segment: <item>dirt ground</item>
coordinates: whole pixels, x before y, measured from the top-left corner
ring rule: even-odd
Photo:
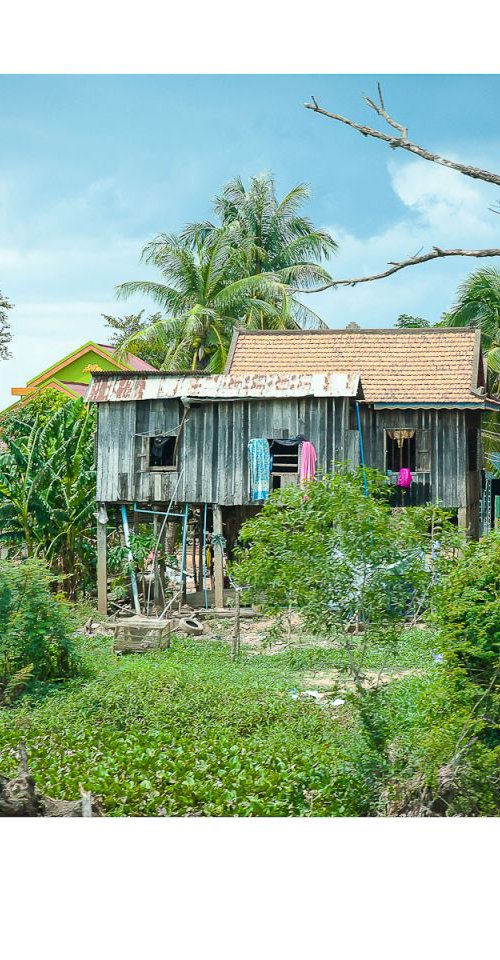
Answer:
[[[291,647],[296,650],[309,645],[303,634],[303,627],[299,617],[293,613],[290,619],[290,627],[286,620],[281,631],[276,631],[276,620],[259,614],[248,618],[242,617],[240,624],[240,648],[248,655],[276,656]],[[318,670],[300,674],[300,687],[304,689],[300,696],[309,695],[319,702],[332,702],[332,698],[353,691],[355,687],[354,683],[339,669],[332,668],[327,670]],[[234,616],[219,617],[215,614],[211,616],[200,616],[199,621],[203,627],[203,638],[208,642],[226,642],[230,644],[234,629]],[[365,669],[363,685],[367,689],[399,679],[409,674],[417,674],[421,672],[417,669],[407,668],[396,670],[389,668],[384,670]],[[92,623],[88,622],[83,629],[91,632],[95,629],[102,633],[111,633],[109,625],[104,623]],[[332,648],[332,641],[328,639],[315,638],[314,647]],[[185,616],[196,617],[198,611],[189,611],[186,607]],[[178,621],[173,620],[173,629],[176,633]]]

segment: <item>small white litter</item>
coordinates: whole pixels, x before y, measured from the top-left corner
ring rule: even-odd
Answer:
[[[335,698],[337,699],[333,700],[332,705],[333,707],[337,707],[341,706],[345,704],[345,700],[341,698]]]
[[[316,690],[307,690],[303,692],[303,696],[308,696],[316,700],[318,700],[321,698],[321,694]]]

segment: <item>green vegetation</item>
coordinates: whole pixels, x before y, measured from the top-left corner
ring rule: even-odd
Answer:
[[[44,559],[68,596],[74,598],[93,576],[95,560],[94,530],[95,492],[94,447],[95,411],[80,400],[68,401],[54,407],[53,397],[39,398],[36,409],[23,411],[23,417],[5,425],[2,434],[3,451],[0,456],[0,542],[8,546],[10,556],[14,558],[24,555]]]
[[[164,360],[164,350],[155,351],[154,347],[141,343],[137,338],[137,334],[161,320],[161,313],[155,313],[144,319],[145,310],[141,310],[137,314],[133,314],[117,317],[109,315],[102,315],[106,325],[112,332],[107,341],[114,350],[119,349],[124,342],[134,338],[135,346],[134,354],[154,366],[159,368]]]
[[[496,681],[500,666],[500,598],[499,591],[500,569],[500,532],[496,530],[478,542],[472,542],[436,593],[434,621],[441,629],[447,661],[450,667],[459,669],[479,690],[490,687]]]
[[[483,345],[487,353],[489,370],[498,378],[500,371],[500,269],[493,267],[480,269],[469,275],[459,288],[457,294],[457,299],[451,310],[443,315],[443,324],[448,326],[469,327],[480,327],[482,334]],[[495,381],[493,387],[497,388],[499,384]]]
[[[431,323],[426,319],[406,314],[400,314],[395,324],[395,328],[431,328]]]
[[[30,560],[20,564],[0,561],[0,621],[2,628],[0,635],[0,702],[10,702],[24,690],[42,682],[59,681],[75,674],[78,663],[72,639],[76,624],[68,604],[53,596],[51,589],[53,579],[42,562]]]
[[[421,618],[428,607],[430,586],[451,566],[464,543],[461,533],[449,520],[445,511],[435,506],[394,511],[389,504],[390,488],[385,477],[375,471],[350,471],[339,466],[334,475],[320,477],[305,487],[288,487],[271,496],[259,514],[244,525],[240,535],[241,546],[233,573],[237,581],[246,588],[250,599],[274,614],[299,612],[307,630],[317,637],[335,637],[343,648],[356,684],[362,685],[364,665],[363,660],[373,642],[385,643],[388,657],[392,644],[406,622]],[[351,637],[361,628],[364,642],[356,648]],[[365,494],[365,479],[371,495]]]
[[[12,336],[7,311],[11,309],[12,305],[3,295],[0,290],[0,359],[7,359],[10,355],[9,346]]]
[[[229,641],[174,638],[170,651],[117,659],[107,638],[77,638],[79,677],[61,684],[31,692],[16,704],[0,711],[0,771],[8,775],[16,771],[19,740],[26,740],[30,766],[43,793],[61,798],[77,795],[80,782],[102,800],[107,815],[322,816],[372,816],[402,812],[426,791],[425,808],[438,797],[440,812],[447,815],[494,815],[500,808],[500,763],[496,746],[474,687],[437,655],[447,645],[445,636],[426,629],[407,629],[392,638],[389,658],[385,640],[373,641],[363,653],[364,673],[373,680],[383,666],[386,682],[366,690],[364,701],[352,682],[350,658],[337,640],[319,642],[303,635],[271,655],[244,649],[241,658],[232,663]],[[352,638],[354,655],[359,659],[365,638],[361,634]],[[330,695],[318,701],[303,691],[329,689]],[[452,789],[442,787],[443,771],[453,770]]]
[[[334,651],[297,651],[297,657],[318,663],[327,659],[348,673],[355,693],[350,704],[372,758],[377,756],[376,776],[389,810],[414,814],[422,812],[484,814],[500,809],[500,746],[499,727],[500,615],[497,594],[500,571],[500,540],[497,533],[469,547],[441,509],[435,506],[391,512],[383,477],[372,472],[366,474],[371,496],[365,497],[362,473],[339,472],[298,490],[291,488],[272,496],[258,516],[244,524],[239,560],[232,572],[254,600],[279,616],[299,612],[308,631],[317,638],[332,638]],[[426,654],[439,668],[436,672],[413,665],[414,674],[383,689],[381,680],[397,656],[405,623],[416,621],[430,615],[439,630]],[[416,648],[423,641],[412,635]]]
[[[380,786],[376,777],[377,758],[369,746],[350,705],[338,708],[319,705],[309,698],[294,699],[294,689],[310,685],[310,664],[299,669],[292,653],[246,656],[231,664],[229,644],[176,639],[168,652],[117,660],[109,651],[107,640],[86,651],[87,667],[98,675],[70,683],[41,702],[28,702],[0,713],[0,770],[13,772],[16,767],[14,752],[22,735],[27,742],[30,766],[42,791],[54,796],[74,796],[80,782],[104,800],[106,812],[112,815],[263,815],[269,816],[308,815],[356,816],[376,813]],[[421,660],[428,664],[427,637]]]
[[[298,212],[310,193],[304,185],[296,185],[281,201],[277,200],[274,182],[270,176],[253,177],[247,190],[239,178],[229,181],[213,206],[218,221],[188,225],[180,235],[160,235],[145,246],[143,260],[159,269],[162,281],[131,281],[118,286],[118,296],[126,297],[140,293],[152,298],[166,315],[145,326],[132,320],[132,333],[120,339],[122,356],[126,351],[139,352],[154,364],[162,355],[161,368],[166,370],[205,369],[214,373],[223,371],[233,330],[237,324],[256,329],[295,328],[302,325],[323,326],[321,319],[297,299],[296,290],[306,290],[331,278],[320,261],[334,252],[336,244],[327,232],[316,228]]]
[[[260,647],[244,644],[241,656],[231,661],[231,622],[212,621],[212,637],[175,639],[169,651],[119,658],[112,653],[110,640],[74,634],[75,612],[81,622],[90,614],[51,595],[52,577],[37,560],[0,564],[0,620],[5,626],[0,641],[0,772],[13,774],[20,740],[25,740],[31,768],[42,793],[58,797],[76,796],[80,783],[102,800],[107,815],[326,816],[428,815],[495,816],[500,810],[500,604],[500,534],[496,532],[468,547],[439,506],[390,512],[385,479],[371,471],[366,475],[370,496],[365,495],[363,473],[340,470],[335,475],[273,495],[258,516],[246,524],[234,573],[277,622]],[[138,561],[148,553],[150,541],[139,530],[134,545]],[[121,547],[113,555],[119,570],[128,562]]]
[[[483,348],[486,352],[488,388],[496,396],[500,388],[500,269],[493,267],[488,267],[476,271],[469,275],[458,289],[456,302],[449,312],[443,314],[442,324],[446,326],[476,327],[481,330]],[[500,421],[498,413],[491,412],[483,418],[482,436],[484,440],[486,456],[492,453],[497,453],[500,448]],[[497,472],[497,462],[489,467]]]

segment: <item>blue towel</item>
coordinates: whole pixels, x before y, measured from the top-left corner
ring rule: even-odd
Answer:
[[[266,438],[260,438],[256,439],[251,439],[248,444],[248,450],[250,469],[250,477],[251,497],[252,501],[266,500],[269,494],[270,466],[271,465],[269,444]]]

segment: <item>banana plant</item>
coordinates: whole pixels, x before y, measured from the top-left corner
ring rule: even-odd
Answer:
[[[81,400],[74,400],[55,410],[46,422],[38,414],[32,423],[14,420],[2,434],[3,452],[0,457],[0,541],[7,545],[10,555],[43,558],[58,577],[62,589],[72,598],[76,597],[95,553],[93,514],[95,510],[95,493],[94,446],[95,416],[93,409],[86,407]]]

